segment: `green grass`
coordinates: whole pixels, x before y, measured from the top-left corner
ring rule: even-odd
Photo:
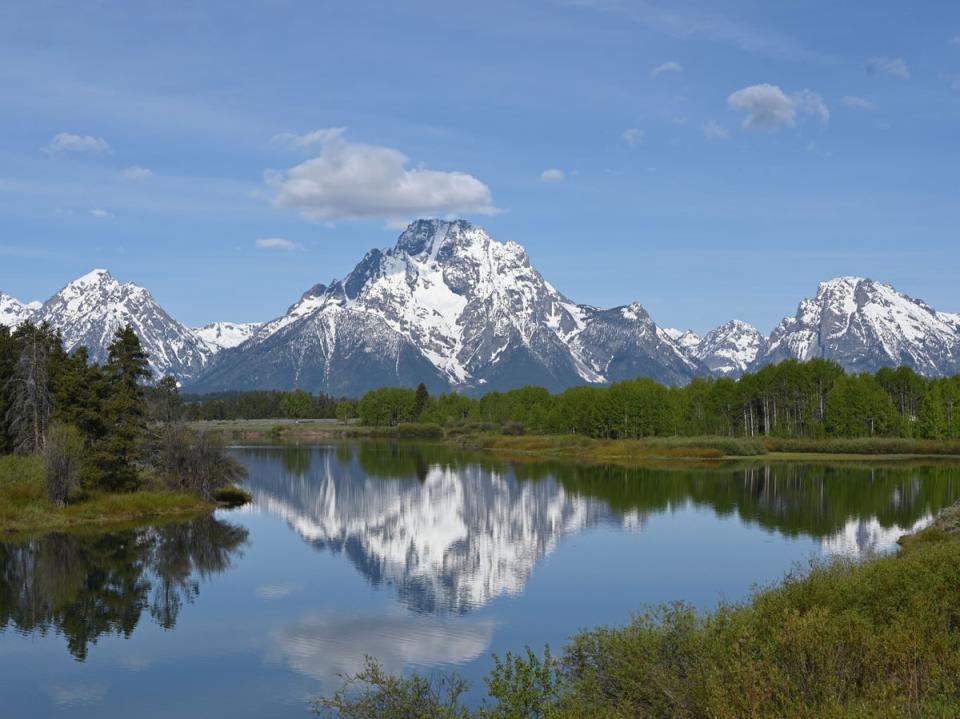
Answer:
[[[0,532],[9,533],[40,532],[62,530],[86,525],[133,522],[170,516],[202,514],[211,510],[214,506],[188,494],[151,490],[122,494],[93,493],[60,509],[48,501],[45,493],[43,463],[40,457],[7,455],[0,457]]]
[[[960,440],[932,440],[876,437],[853,439],[825,438],[813,439],[791,438],[771,438],[763,438],[763,445],[771,452],[795,454],[836,454],[865,456],[886,455],[937,455],[960,456]]]

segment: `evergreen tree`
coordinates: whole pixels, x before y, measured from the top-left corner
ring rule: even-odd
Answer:
[[[430,397],[427,388],[424,383],[420,383],[417,387],[414,402],[413,414],[415,419],[420,419],[427,407]]]
[[[138,487],[138,464],[142,457],[142,448],[146,422],[146,403],[142,382],[150,377],[147,357],[135,332],[129,326],[117,331],[108,351],[108,361],[104,368],[105,378],[105,395],[102,405],[105,433],[94,445],[90,463],[92,471],[89,480],[110,491],[131,491]]]

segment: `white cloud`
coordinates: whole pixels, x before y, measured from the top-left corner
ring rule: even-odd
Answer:
[[[542,182],[552,183],[561,182],[566,178],[566,174],[561,169],[551,168],[543,171],[540,178]]]
[[[791,127],[795,125],[798,113],[818,116],[823,125],[829,121],[830,113],[819,94],[809,90],[802,90],[788,96],[777,86],[767,83],[747,87],[732,93],[728,98],[728,104],[732,109],[745,111],[747,115],[743,122],[743,128],[755,130],[769,130],[781,127]]]
[[[794,93],[790,96],[790,100],[798,112],[813,115],[819,118],[820,122],[824,125],[828,124],[830,117],[830,113],[821,96],[815,92],[805,89]]]
[[[653,68],[650,73],[651,77],[656,77],[665,73],[678,73],[682,72],[682,67],[677,61],[667,61]]]
[[[949,43],[957,46],[960,46],[960,35],[955,35],[950,39]]]
[[[872,102],[864,98],[856,96],[844,96],[841,101],[850,109],[861,110],[869,112],[876,110],[876,105]]]
[[[300,135],[293,133],[280,133],[272,137],[270,142],[273,144],[283,144],[295,147],[309,147],[315,145],[320,145],[338,137],[346,131],[346,127],[338,127],[336,128],[330,128],[320,129]]]
[[[632,147],[636,147],[642,143],[644,138],[644,131],[638,128],[629,128],[622,133],[622,140]]]
[[[256,588],[255,592],[258,597],[265,600],[276,600],[283,599],[290,596],[298,590],[297,585],[287,584],[276,585],[266,584]]]
[[[281,238],[260,238],[255,240],[256,247],[266,249],[277,249],[290,251],[303,249],[302,245],[287,239]]]
[[[870,59],[866,62],[865,69],[869,75],[875,75],[882,74],[901,79],[907,79],[911,76],[908,66],[902,58],[892,58],[876,57]]]
[[[114,215],[105,209],[101,208],[95,208],[90,211],[90,214],[94,217],[98,219],[110,219]]]
[[[721,126],[716,122],[711,120],[704,124],[703,129],[703,134],[705,138],[712,140],[725,140],[729,138],[730,134],[728,130]]]
[[[44,147],[44,151],[51,154],[65,152],[85,152],[98,154],[111,153],[110,147],[105,139],[91,136],[84,136],[68,133],[59,133],[52,138],[48,144]]]
[[[146,180],[153,176],[153,172],[150,169],[138,166],[132,166],[123,170],[122,175],[125,180],[133,182],[137,182]]]
[[[408,168],[409,158],[393,148],[347,142],[342,127],[328,130],[319,130],[302,137],[296,144],[306,146],[321,144],[322,154],[283,172],[267,171],[266,182],[276,192],[275,205],[296,209],[311,219],[324,220],[375,218],[394,219],[402,217],[470,212],[484,214],[496,213],[489,187],[473,176],[462,172],[437,171],[420,167]]]

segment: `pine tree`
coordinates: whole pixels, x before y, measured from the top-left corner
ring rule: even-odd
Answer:
[[[138,487],[138,464],[141,459],[146,422],[146,402],[142,382],[150,377],[147,354],[143,351],[136,333],[129,326],[117,331],[108,351],[108,361],[104,367],[105,389],[102,410],[105,434],[94,445],[90,463],[92,472],[87,479],[111,491],[131,491]]]
[[[424,383],[420,383],[417,388],[414,401],[414,409],[413,411],[415,419],[419,419],[427,407],[430,397],[427,389]]]

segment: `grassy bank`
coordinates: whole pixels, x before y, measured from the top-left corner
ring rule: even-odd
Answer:
[[[753,438],[735,438],[716,436],[686,437],[653,437],[636,440],[605,440],[576,435],[553,435],[529,434],[514,436],[502,434],[496,428],[448,427],[432,424],[403,424],[397,427],[369,427],[340,424],[333,420],[226,420],[191,423],[194,429],[222,434],[228,441],[322,441],[366,438],[447,442],[462,447],[495,454],[507,459],[521,459],[531,457],[595,463],[634,464],[653,459],[689,460],[716,460],[762,456],[771,460],[789,460],[825,458],[833,461],[928,457],[960,458],[960,440],[921,440],[897,438],[831,439]]]
[[[632,719],[638,717],[862,717],[960,717],[960,538],[960,506],[942,514],[936,525],[905,540],[900,553],[863,562],[844,560],[819,564],[787,576],[778,586],[759,591],[743,603],[723,606],[705,615],[678,604],[654,608],[623,627],[594,629],[576,634],[557,659],[532,653],[498,659],[486,681],[488,697],[482,709],[469,711],[460,700],[466,686],[455,676],[391,677],[373,662],[342,691],[318,702],[317,712],[343,717],[435,716],[485,719],[521,717]]]
[[[125,494],[90,493],[61,508],[50,503],[46,496],[43,463],[39,456],[0,456],[0,532],[11,533],[56,531],[87,525],[121,524],[175,516],[198,516],[213,510],[216,506],[189,494],[150,489]]]

